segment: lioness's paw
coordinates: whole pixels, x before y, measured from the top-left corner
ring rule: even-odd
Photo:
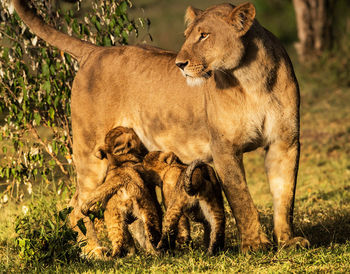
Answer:
[[[266,250],[271,249],[273,245],[272,244],[264,233],[261,233],[257,239],[249,239],[251,240],[246,239],[243,243],[242,241],[241,250],[243,253],[251,251]]]
[[[284,248],[308,248],[310,247],[310,243],[306,238],[300,237],[295,237],[287,241],[279,243],[279,247]]]

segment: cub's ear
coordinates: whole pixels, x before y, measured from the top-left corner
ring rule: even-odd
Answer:
[[[128,134],[123,134],[115,140],[114,146],[112,149],[112,155],[116,156],[129,153],[132,148],[132,141]]]
[[[141,143],[140,141],[134,132],[130,130],[126,131],[126,130],[114,140],[114,144],[112,149],[112,153],[115,157],[116,156],[129,153],[131,150],[135,150],[135,148],[138,152],[140,145],[141,147]]]
[[[194,8],[191,6],[189,6],[186,11],[185,18],[185,23],[187,26],[191,24],[195,19],[197,16],[203,13],[203,11],[199,9]]]
[[[160,155],[159,159],[161,162],[165,162],[166,164],[170,165],[177,160],[177,159],[176,155],[172,152],[164,152]]]
[[[98,157],[96,158],[103,160],[101,159],[107,158],[106,152],[105,151],[105,147],[103,146],[99,146],[95,152],[95,157]]]
[[[253,23],[256,13],[256,11],[254,5],[250,3],[244,3],[234,8],[228,18],[229,23],[234,27],[237,32],[238,37],[239,36],[243,36],[250,28]]]

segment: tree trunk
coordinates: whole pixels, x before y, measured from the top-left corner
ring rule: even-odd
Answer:
[[[299,42],[295,44],[296,49],[300,59],[302,61],[319,56],[321,52],[331,47],[333,38],[332,35],[332,28],[334,0],[293,0],[294,7],[296,15],[296,19],[297,25]]]

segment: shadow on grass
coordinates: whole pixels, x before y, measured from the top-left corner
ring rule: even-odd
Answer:
[[[307,238],[310,242],[311,248],[322,247],[328,247],[334,244],[343,244],[350,241],[350,207],[346,206],[342,207],[338,206],[334,208],[334,204],[328,208],[324,206],[317,209],[300,209],[297,215],[295,213],[294,224],[295,236],[302,236]],[[270,240],[273,239],[273,209],[269,209],[264,212],[260,212],[260,220]],[[321,203],[340,195],[337,191],[325,193],[321,193],[317,195],[318,198],[317,203]],[[343,205],[347,205],[349,202],[348,195],[344,195],[344,199],[340,201]],[[350,187],[345,187],[343,191],[349,191]]]
[[[322,216],[323,212],[316,212],[316,216],[319,216],[319,220],[306,224],[301,225],[301,231],[296,232],[302,232],[310,242],[312,247],[327,247],[333,244],[343,244],[350,240],[350,210],[348,209],[343,211],[341,210],[335,210],[332,212],[326,212],[327,216]]]

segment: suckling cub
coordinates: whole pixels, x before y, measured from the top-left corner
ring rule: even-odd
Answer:
[[[142,143],[131,128],[117,127],[107,133],[104,146],[99,148],[96,155],[101,158],[108,158],[108,172],[104,183],[93,192],[82,206],[82,211],[85,215],[96,207],[98,203],[105,209],[104,214],[104,218],[108,233],[108,236],[112,243],[112,256],[122,256],[129,252],[134,250],[134,242],[130,233],[135,237],[141,233],[145,239],[140,239],[145,243],[139,243],[148,251],[153,252],[161,236],[161,213],[159,205],[156,198],[153,185],[147,183],[143,177],[145,173],[142,166]],[[131,227],[138,228],[139,231],[133,231]],[[143,225],[139,225],[141,221]]]
[[[186,223],[186,218],[202,223],[204,227],[204,241],[209,254],[213,254],[224,247],[225,229],[225,218],[222,194],[221,188],[215,174],[214,170],[208,165],[198,160],[194,161],[188,166],[181,163],[174,153],[156,152],[150,152],[145,157],[143,161],[144,168],[150,175],[161,187],[166,209],[162,226],[162,236],[157,248],[160,249],[175,248],[175,241],[178,231],[185,232],[189,227],[184,227],[178,222]]]

